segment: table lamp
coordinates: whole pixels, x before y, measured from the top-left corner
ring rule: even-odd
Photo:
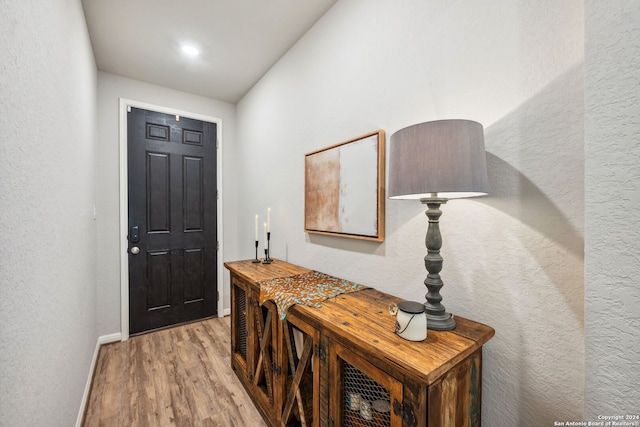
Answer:
[[[389,183],[388,198],[393,199],[416,199],[427,205],[426,215],[429,223],[426,235],[427,254],[424,259],[428,275],[424,282],[428,290],[426,296],[425,309],[427,316],[427,328],[435,330],[450,330],[455,328],[455,319],[445,311],[440,293],[443,283],[439,274],[443,264],[443,259],[440,255],[442,239],[439,227],[439,219],[442,213],[439,207],[450,199],[482,196],[488,193],[488,181],[484,143],[483,126],[475,121],[454,119],[425,122],[404,128],[394,133],[390,140]]]

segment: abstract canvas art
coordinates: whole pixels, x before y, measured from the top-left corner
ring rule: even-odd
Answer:
[[[368,240],[384,241],[384,184],[385,180],[384,167],[384,130],[379,130],[305,155],[305,231],[310,233],[325,234]]]

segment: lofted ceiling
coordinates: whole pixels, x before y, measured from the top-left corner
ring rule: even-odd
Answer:
[[[98,70],[174,89],[233,103],[237,102],[337,0],[82,0],[84,11]],[[194,44],[201,52],[199,56],[190,57],[181,51],[182,44]]]

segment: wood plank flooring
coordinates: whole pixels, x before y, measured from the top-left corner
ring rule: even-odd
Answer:
[[[257,427],[266,425],[230,367],[230,317],[209,319],[134,337],[127,341],[101,346],[83,425],[87,427],[100,426],[155,427],[172,426],[187,427],[192,426]]]

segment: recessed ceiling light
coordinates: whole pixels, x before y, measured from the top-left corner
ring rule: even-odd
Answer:
[[[194,46],[185,44],[186,45],[182,45],[181,49],[184,54],[191,56],[197,56],[200,54],[200,50]]]

